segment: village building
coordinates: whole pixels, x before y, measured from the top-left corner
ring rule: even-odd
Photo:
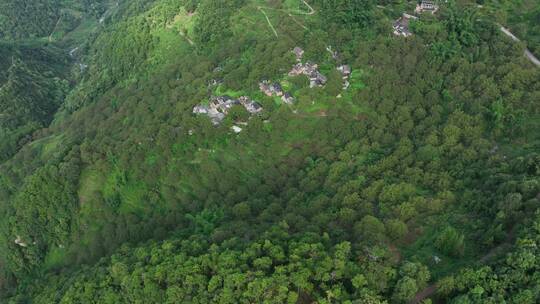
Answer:
[[[193,113],[196,114],[208,114],[209,108],[206,106],[202,105],[198,105],[193,108]]]
[[[295,98],[289,93],[285,93],[281,98],[284,103],[287,104],[293,104],[295,100]]]
[[[258,113],[263,110],[261,105],[245,96],[243,96],[238,99],[234,99],[229,96],[225,95],[226,96],[215,96],[211,97],[208,106],[202,105],[198,105],[193,108],[193,113],[207,115],[211,120],[214,125],[220,124],[226,116],[231,108],[236,105],[243,105],[247,111],[253,114]]]
[[[308,75],[308,76],[318,71],[318,64],[312,63],[308,61],[304,66],[304,74]]]
[[[222,122],[225,117],[225,114],[221,112],[214,108],[210,108],[207,114],[207,115],[211,120],[212,124],[217,125],[218,125]]]
[[[270,87],[271,92],[274,94],[278,96],[282,96],[284,93],[282,88],[280,84],[278,83],[273,83]]]
[[[240,103],[241,104],[245,106],[247,104],[253,101],[248,97],[246,96],[241,96],[238,100]]]
[[[272,85],[269,81],[265,80],[266,81],[262,81],[259,85],[260,90],[268,96],[271,97],[275,95],[277,96],[281,96],[285,93],[284,92],[281,85],[278,83],[272,83]]]
[[[304,50],[303,49],[299,47],[295,47],[293,50],[294,55],[295,53],[296,59],[299,63],[302,59],[304,54]]]
[[[319,72],[317,71],[310,74],[310,88],[319,87],[321,87],[326,84],[327,80],[327,78]]]
[[[263,109],[261,105],[258,102],[252,101],[250,103],[244,104],[245,109],[249,112],[249,113],[254,114],[260,113]]]
[[[272,96],[272,93],[270,89],[270,85],[268,81],[263,81],[259,84],[259,88],[262,92],[268,96]]]
[[[343,90],[347,90],[350,86],[349,78],[352,72],[352,70],[350,66],[348,65],[341,65],[337,67],[337,70],[342,74],[343,82],[344,80]]]
[[[439,7],[434,1],[424,0],[422,0],[417,6],[415,10],[416,13],[429,12],[433,14],[438,11]]]
[[[231,127],[231,129],[233,132],[238,134],[239,133],[243,130],[241,127],[235,125]]]
[[[210,101],[210,107],[216,108],[215,109],[222,113],[227,114],[230,108],[231,108],[235,105],[237,105],[241,103],[237,100],[229,96],[225,95],[223,96],[212,97]]]
[[[352,71],[351,67],[348,65],[340,65],[342,66],[338,66],[337,69],[343,76],[344,78],[348,78],[351,75]]]
[[[304,72],[304,65],[301,63],[296,63],[291,70],[288,75],[292,77],[298,76],[303,74]]]
[[[418,18],[414,16],[404,13],[403,12],[403,16],[399,18],[399,19],[395,21],[393,26],[395,35],[400,36],[408,37],[412,35],[412,33],[409,28],[410,22],[410,20],[417,20]]]
[[[327,78],[318,71],[318,65],[310,62],[304,64],[300,63],[295,64],[292,68],[288,75],[292,77],[301,75],[305,75],[310,78],[310,86],[311,88],[323,86],[327,82]]]

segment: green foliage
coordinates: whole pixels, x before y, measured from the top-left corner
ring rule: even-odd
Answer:
[[[454,228],[449,226],[444,229],[439,235],[436,240],[435,245],[438,249],[442,251],[444,254],[452,256],[459,256],[463,255],[464,249],[464,236]]]
[[[540,299],[540,293],[537,287],[537,279],[540,269],[540,265],[538,262],[538,245],[540,233],[540,217],[538,213],[524,230],[516,242],[511,252],[507,254],[505,258],[495,265],[483,267],[475,269],[465,269],[451,279],[447,279],[446,282],[452,281],[446,288],[446,294],[450,294],[453,299],[453,303],[475,303],[498,302],[521,303],[537,303]]]
[[[0,163],[0,217],[5,218],[0,235],[0,288],[11,289],[12,303],[128,303],[145,301],[152,303],[352,303],[407,302],[428,285],[478,260],[483,265],[498,257],[492,253],[507,250],[517,225],[526,225],[539,206],[538,123],[539,71],[523,60],[521,47],[508,43],[479,9],[461,10],[462,6],[442,5],[440,13],[425,16],[414,26],[415,36],[405,39],[390,36],[392,10],[403,10],[403,5],[389,1],[386,9],[375,8],[372,1],[309,1],[314,13],[302,1],[206,1],[140,0],[92,8],[90,2],[63,2],[60,15],[74,17],[60,22],[47,48],[33,40],[0,49],[2,112],[1,138],[4,162]],[[214,127],[206,117],[192,115],[193,106],[221,94],[253,97],[265,107],[261,115],[250,115],[241,107],[234,107],[222,124]],[[524,282],[507,275],[504,298],[527,303],[538,299],[530,283],[536,274],[532,252],[523,254],[515,247],[503,276],[522,266]],[[440,283],[441,300],[479,298],[496,293],[479,267],[470,278],[450,277]],[[295,45],[305,49],[304,60],[316,62],[329,81],[323,88],[310,88],[307,77],[288,77]],[[297,101],[290,106],[259,92],[258,83],[265,79],[281,82]],[[351,64],[350,88],[342,90],[343,79],[335,66]],[[67,57],[76,46],[80,48],[70,56],[75,77],[66,76]],[[105,17],[101,23],[86,15],[75,18],[84,9]],[[236,134],[229,128],[240,123],[243,132]],[[335,59],[326,49],[329,45],[340,54]],[[512,287],[512,282],[527,287],[522,290]],[[73,88],[62,79],[71,79]]]
[[[379,303],[381,299],[364,288],[365,281],[360,274],[355,274],[360,271],[350,259],[350,243],[341,243],[332,248],[326,248],[323,244],[290,240],[283,240],[278,244],[268,241],[252,242],[243,250],[230,250],[225,247],[185,240],[151,244],[137,248],[123,247],[120,252],[95,267],[74,274],[74,279],[68,282],[57,276],[47,278],[59,287],[64,284],[61,292],[54,294],[41,294],[39,302],[56,301],[61,303],[95,301],[103,303],[113,300],[117,303],[127,303],[143,298],[150,303],[174,303],[190,301],[201,303],[239,303],[248,302],[281,303],[296,303],[299,298],[309,298],[313,301],[324,303],[349,301],[354,298],[368,300],[372,303]],[[344,287],[352,282],[356,287],[350,290]],[[29,287],[29,291],[38,291],[43,287]]]
[[[5,79],[0,87],[0,162],[5,160],[15,153],[23,143],[28,141],[31,133],[48,125],[53,115],[62,102],[69,88],[67,81],[61,78],[59,71],[51,68],[43,69],[39,62],[33,62],[30,56],[43,56],[45,60],[51,59],[51,65],[54,59],[51,50],[30,50],[30,54],[11,53],[11,57],[3,58],[7,62],[11,61],[4,75]]]
[[[0,39],[7,40],[29,40],[37,38],[52,37],[55,32],[67,32],[74,29],[81,21],[82,15],[87,15],[93,18],[99,18],[105,10],[104,4],[105,0],[7,0],[0,3]]]
[[[13,201],[12,212],[7,221],[9,228],[7,239],[12,240],[19,240],[24,244],[17,244],[13,241],[9,244],[11,264],[17,265],[14,271],[20,275],[32,270],[41,263],[47,248],[54,246],[64,246],[68,242],[72,228],[72,221],[78,207],[78,201],[74,183],[78,178],[80,169],[77,159],[75,158],[70,161],[56,166],[49,166],[40,170],[26,180],[20,191]]]
[[[136,72],[141,71],[145,68],[146,60],[155,43],[153,36],[151,35],[149,22],[143,18],[134,18],[126,22],[115,25],[110,28],[95,41],[99,52],[95,57],[97,65],[101,71],[113,81],[118,81],[126,78]]]
[[[5,39],[17,39],[31,37],[42,37],[48,35],[55,25],[59,17],[60,11],[60,5],[58,0],[8,0],[0,2],[0,38]]]
[[[373,13],[372,11],[375,5],[375,1],[371,0],[339,0],[323,1],[319,0],[314,2],[321,8],[321,13],[324,19],[328,23],[334,23],[340,26],[352,29],[359,27],[365,28],[372,23],[373,17]]]
[[[244,0],[223,1],[215,0],[202,0],[197,9],[197,14],[198,14],[195,26],[196,41],[198,45],[215,46],[218,42],[226,40],[231,34],[231,23],[230,19],[235,9],[239,7]]]

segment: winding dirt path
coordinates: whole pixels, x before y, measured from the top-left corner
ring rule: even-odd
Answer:
[[[276,37],[277,39],[278,35],[278,34],[276,29],[270,20],[268,16],[265,11],[266,10],[271,10],[283,12],[293,19],[293,21],[303,28],[307,30],[309,29],[306,26],[302,24],[293,17],[293,15],[303,15],[307,16],[309,15],[313,15],[317,13],[315,9],[305,0],[301,0],[303,4],[307,7],[308,11],[307,12],[298,10],[290,10],[274,8],[261,6],[257,6],[257,8],[265,17],[269,26]]]
[[[270,20],[268,16],[264,10],[265,8],[258,6],[257,8],[265,17],[269,26],[273,32],[276,37],[277,38],[278,38],[278,34],[276,30]]]
[[[431,284],[433,285],[430,285],[423,290],[416,294],[415,298],[413,300],[409,301],[409,304],[417,304],[424,300],[425,299],[431,296],[436,293],[437,288],[436,284]]]
[[[307,7],[309,11],[310,12],[304,13],[306,12],[299,12],[297,13],[308,15],[313,15],[317,12],[304,0],[301,1],[307,6]]]
[[[51,42],[52,42],[52,37],[57,28],[59,24],[62,19],[63,16],[62,13],[61,14],[55,25],[53,29],[48,37],[48,41]]]

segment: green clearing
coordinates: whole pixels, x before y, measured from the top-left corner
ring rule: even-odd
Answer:
[[[456,270],[470,265],[478,260],[476,251],[474,251],[475,245],[470,243],[465,242],[465,251],[462,257],[451,257],[440,252],[435,246],[435,241],[441,228],[435,225],[431,225],[415,240],[413,244],[409,244],[400,248],[400,251],[405,259],[409,260],[418,261],[430,267],[430,271],[434,281],[456,272]],[[435,263],[435,257],[439,257],[441,259],[439,263]],[[439,221],[442,223],[445,221]]]
[[[60,268],[64,265],[66,260],[67,252],[66,248],[54,247],[53,248],[49,250],[46,257],[45,257],[42,269],[45,272],[51,271]]]
[[[245,95],[249,95],[246,91],[240,90],[233,90],[228,88],[224,88],[226,87],[222,85],[218,85],[214,90],[213,96],[222,96],[226,95],[231,97],[233,98],[237,98]]]
[[[78,194],[82,210],[85,210],[87,203],[90,203],[96,193],[102,190],[105,183],[105,178],[100,170],[96,167],[86,167],[82,172],[80,178],[79,190]],[[90,206],[87,208],[91,208]]]
[[[191,14],[191,16],[183,7],[182,10],[176,15],[171,23],[166,26],[169,28],[171,28],[187,36],[188,38],[193,39],[194,33],[193,31],[195,22],[195,15]]]
[[[144,197],[147,191],[146,185],[144,183],[137,181],[129,181],[119,189],[119,193],[121,198],[121,204],[118,210],[120,213],[129,214],[138,214],[142,215],[149,211],[149,208],[155,208],[159,206],[151,206],[146,203]]]
[[[177,32],[173,30],[167,29],[159,29],[153,32],[153,34],[158,40],[158,44],[156,46],[149,59],[148,59],[150,66],[160,66],[164,63],[168,62],[177,56],[181,56],[187,53],[191,47],[188,41]]]

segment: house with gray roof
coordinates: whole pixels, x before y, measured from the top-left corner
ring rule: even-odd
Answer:
[[[282,101],[286,104],[293,104],[295,100],[295,98],[289,93],[284,93],[282,97],[281,98]]]
[[[278,83],[270,83],[269,81],[265,80],[259,84],[259,86],[260,90],[268,96],[271,97],[275,95],[276,96],[281,96],[285,93],[284,92],[281,85]]]
[[[317,87],[321,87],[325,85],[327,81],[327,77],[323,75],[318,71],[316,71],[310,74],[310,87],[312,88]]]

